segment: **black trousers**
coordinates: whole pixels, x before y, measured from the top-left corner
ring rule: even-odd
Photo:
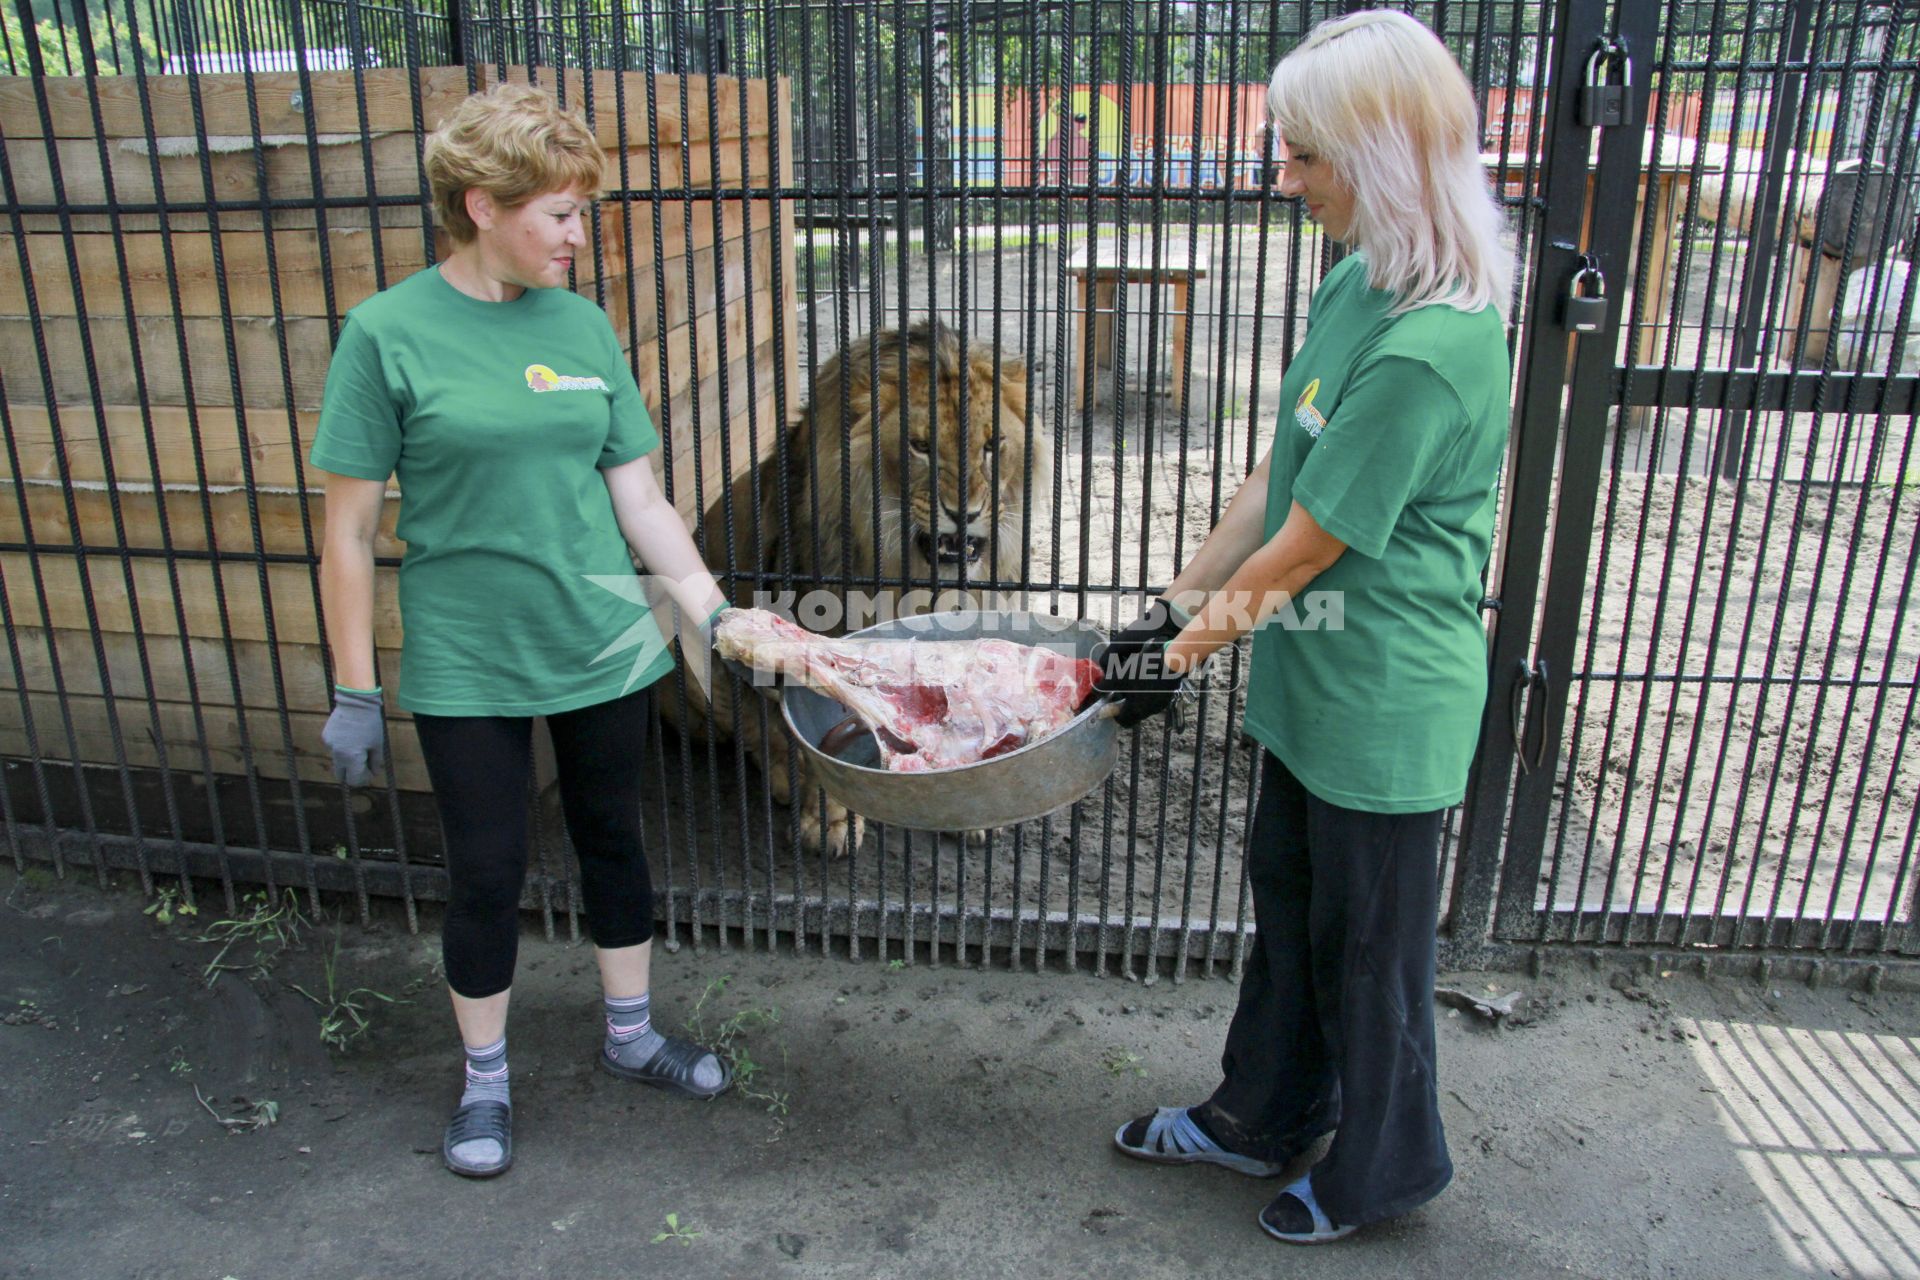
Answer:
[[[517,956],[518,910],[528,862],[529,774],[532,767],[532,717],[453,717],[415,714],[415,722],[442,823],[450,883],[442,948],[448,984],[458,995],[482,999],[510,988]],[[616,700],[546,717],[554,748],[563,813],[580,864],[582,893],[589,934],[597,947],[616,948],[647,942],[653,935],[653,896],[640,833],[640,770],[646,747],[650,691],[643,689]]]
[[[1208,1128],[1231,1150],[1271,1160],[1289,1161],[1330,1129],[1337,1134],[1311,1175],[1315,1198],[1336,1223],[1357,1225],[1396,1216],[1438,1194],[1453,1176],[1437,1101],[1433,1001],[1441,812],[1380,814],[1342,808],[1311,795],[1278,759],[1266,752],[1261,794],[1246,854],[1257,930],[1222,1058],[1224,1080],[1200,1112]]]

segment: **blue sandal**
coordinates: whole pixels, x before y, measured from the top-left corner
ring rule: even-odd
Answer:
[[[670,1090],[698,1100],[709,1100],[726,1091],[733,1082],[731,1067],[716,1054],[690,1041],[676,1037],[664,1037],[664,1044],[640,1067],[629,1067],[614,1059],[607,1051],[599,1055],[600,1066],[615,1076]],[[695,1084],[695,1071],[700,1062],[711,1055],[722,1072],[721,1082],[710,1090]]]
[[[1336,1225],[1317,1203],[1311,1188],[1311,1179],[1309,1174],[1294,1182],[1262,1211],[1259,1218],[1261,1227],[1275,1238],[1291,1244],[1323,1244],[1343,1239],[1358,1229],[1355,1225]]]
[[[1139,1117],[1116,1130],[1114,1142],[1121,1151],[1137,1159],[1164,1164],[1214,1164],[1248,1176],[1264,1178],[1278,1176],[1286,1166],[1226,1151],[1196,1125],[1186,1107],[1162,1107],[1150,1116]]]
[[[461,1106],[454,1113],[443,1138],[443,1160],[448,1170],[469,1178],[490,1178],[506,1172],[511,1167],[511,1107],[505,1103],[485,1099]],[[499,1144],[501,1154],[497,1160],[483,1163],[455,1156],[455,1149],[465,1144],[489,1139]]]

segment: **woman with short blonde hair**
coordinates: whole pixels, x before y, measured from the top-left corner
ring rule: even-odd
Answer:
[[[526,84],[504,83],[464,99],[428,138],[422,159],[433,197],[435,214],[458,246],[473,242],[478,230],[465,205],[468,191],[480,191],[502,206],[520,206],[539,193],[577,189],[597,194],[605,185],[606,158],[581,112],[564,110],[550,93]]]
[[[653,895],[639,829],[639,777],[648,743],[650,685],[674,666],[663,638],[649,647],[632,579],[634,554],[687,616],[710,619],[726,604],[674,508],[661,494],[648,457],[661,443],[607,315],[565,288],[605,175],[605,159],[585,121],[538,88],[504,84],[464,100],[428,140],[424,157],[437,214],[455,241],[452,254],[350,310],[330,367],[310,462],[328,475],[321,587],[336,678],[334,709],[322,733],[342,784],[360,786],[382,767],[386,724],[374,656],[374,547],[390,475],[398,478],[402,644],[397,706],[412,712],[445,834],[448,895],[442,936],[446,978],[466,1053],[465,1087],[442,1141],[445,1166],[464,1177],[495,1177],[513,1161],[505,1031],[527,861],[532,719],[544,716],[553,745],[564,815],[580,865],[581,896],[604,996],[605,1036],[596,1060],[609,1073],[703,1099],[727,1089],[732,1075],[711,1051],[652,1029],[650,995]]]
[[[1486,695],[1486,634],[1479,613],[1508,424],[1510,367],[1501,312],[1511,283],[1497,209],[1477,160],[1475,103],[1457,64],[1433,33],[1400,13],[1372,10],[1322,23],[1274,71],[1269,101],[1287,155],[1282,194],[1300,199],[1325,234],[1353,248],[1311,299],[1311,329],[1283,378],[1276,438],[1213,532],[1149,614],[1107,645],[1097,688],[1121,698],[1120,723],[1138,723],[1166,707],[1195,663],[1253,631],[1244,729],[1265,748],[1260,798],[1245,853],[1258,931],[1222,1056],[1223,1081],[1206,1102],[1135,1118],[1114,1135],[1122,1152],[1151,1162],[1215,1164],[1258,1177],[1278,1176],[1331,1130],[1327,1153],[1261,1211],[1261,1228],[1287,1243],[1323,1243],[1422,1205],[1452,1178],[1435,1084],[1433,999],[1439,849],[1444,811],[1462,801]]]

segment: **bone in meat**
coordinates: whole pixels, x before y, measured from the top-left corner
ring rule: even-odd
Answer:
[[[848,707],[879,741],[884,765],[894,771],[915,772],[956,767],[1001,755],[1047,736],[1071,721],[1092,687],[1098,669],[1091,662],[1047,649],[994,638],[967,640],[851,640],[820,637],[764,609],[732,609],[720,616],[715,643],[721,656],[817,689]]]

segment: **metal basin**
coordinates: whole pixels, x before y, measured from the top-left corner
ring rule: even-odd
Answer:
[[[961,767],[921,773],[895,773],[881,767],[878,742],[865,729],[846,727],[851,713],[840,703],[811,689],[789,685],[782,693],[783,715],[816,780],[828,794],[851,811],[882,822],[920,830],[966,830],[1006,826],[1036,818],[1066,806],[1098,787],[1114,768],[1120,737],[1105,699],[1088,707],[1053,735],[998,757]],[[1088,659],[1105,635],[1092,623],[1024,612],[960,611],[899,619],[852,632],[848,638],[901,639],[935,642],[999,638]]]

